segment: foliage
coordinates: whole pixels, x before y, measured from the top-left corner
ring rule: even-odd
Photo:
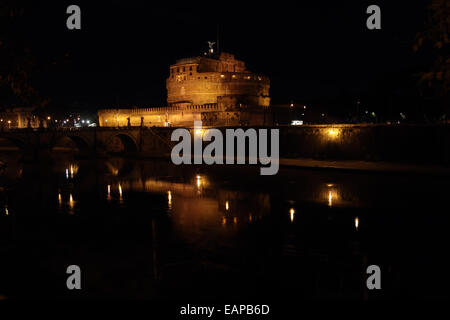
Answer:
[[[1,63],[0,68],[0,88],[17,98],[20,104],[29,107],[40,109],[48,104],[48,100],[41,97],[38,91],[31,84],[31,74],[35,67],[35,63],[30,51],[31,51],[23,37],[16,31],[21,18],[23,17],[25,10],[14,5],[13,1],[2,1],[0,4],[0,59]],[[1,107],[13,107],[18,103],[12,103],[5,98],[3,93],[0,101]]]
[[[450,0],[432,0],[429,6],[429,12],[425,30],[417,34],[413,48],[416,52],[426,47],[433,52],[435,59],[427,71],[421,73],[419,77],[419,85],[421,88],[428,87],[435,87],[434,93],[439,96],[447,96],[449,88],[450,72],[449,28],[450,24]]]

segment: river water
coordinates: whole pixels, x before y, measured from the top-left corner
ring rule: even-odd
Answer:
[[[66,154],[57,154],[51,161],[39,165],[20,163],[18,154],[11,153],[1,155],[8,165],[2,172],[0,190],[0,296],[8,298],[88,298],[215,299],[259,297],[274,299],[299,297],[306,298],[379,299],[390,298],[448,298],[449,278],[448,246],[450,221],[447,208],[449,185],[448,177],[396,174],[370,174],[281,168],[277,176],[259,176],[259,167],[229,166],[176,166],[165,160],[133,160],[118,158],[99,160],[77,160]],[[375,292],[366,290],[366,267],[373,264],[380,266],[382,289]],[[68,265],[78,265],[82,272],[82,291],[69,291],[66,287]]]

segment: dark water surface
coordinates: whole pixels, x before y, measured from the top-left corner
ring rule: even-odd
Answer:
[[[174,166],[169,161],[157,160],[136,161],[117,158],[106,160],[75,160],[70,156],[59,155],[50,163],[41,166],[20,163],[18,154],[2,155],[8,166],[1,178],[0,205],[0,296],[11,298],[91,298],[214,299],[260,297],[267,299],[306,298],[380,299],[387,298],[449,298],[449,289],[449,185],[448,177],[411,175],[346,173],[315,170],[280,169],[277,176],[259,176],[259,167],[226,167]],[[382,272],[382,291],[366,292],[366,267],[372,264],[380,265]],[[66,267],[73,264],[80,266],[82,273],[82,290],[77,293],[66,289]]]

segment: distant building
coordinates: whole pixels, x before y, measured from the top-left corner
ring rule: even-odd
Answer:
[[[207,55],[177,60],[175,64],[169,67],[169,76],[166,80],[167,96],[167,106],[155,108],[136,108],[104,109],[98,111],[99,121],[99,126],[124,126],[128,125],[135,126],[139,125],[152,126],[192,126],[194,120],[202,120],[204,125],[262,125],[270,123],[268,108],[270,104],[270,98],[269,94],[270,84],[269,78],[263,75],[252,73],[246,69],[244,62],[236,59],[232,54],[224,53],[216,54],[212,53]]]
[[[39,128],[39,119],[35,116],[34,116],[32,112],[33,108],[28,108],[22,107],[24,108],[9,108],[4,110],[0,112],[0,129],[14,129],[31,127],[32,128]],[[45,127],[47,123],[43,122],[42,126]]]

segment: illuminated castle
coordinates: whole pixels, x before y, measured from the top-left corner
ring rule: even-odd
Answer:
[[[201,56],[177,60],[175,64],[170,66],[169,76],[166,80],[167,96],[167,106],[156,108],[104,109],[98,112],[100,126],[136,126],[140,125],[149,126],[192,126],[194,120],[202,120],[204,125],[210,126],[219,125],[260,125],[269,124],[268,108],[270,104],[269,90],[270,86],[269,78],[260,74],[254,74],[247,70],[243,61],[235,59],[234,55],[226,53],[214,54],[211,48],[209,53]]]
[[[166,85],[168,93],[167,102],[170,106],[179,103],[190,103],[194,105],[199,105],[213,103],[219,103],[224,100],[232,98],[238,98],[238,103],[244,103],[248,105],[269,106],[270,102],[269,91],[270,84],[268,78],[262,75],[253,74],[246,70],[244,61],[236,60],[232,54],[222,53],[220,55],[182,59],[178,60],[174,65],[170,66],[170,76],[166,81]]]

